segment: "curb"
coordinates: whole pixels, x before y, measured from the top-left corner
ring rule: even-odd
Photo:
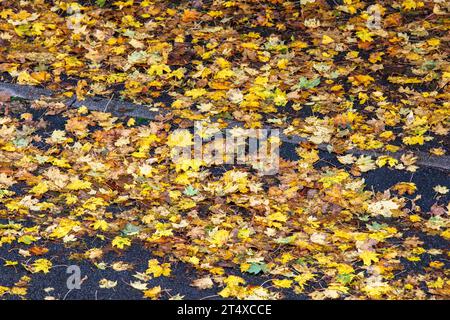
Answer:
[[[162,114],[160,112],[150,110],[147,106],[119,100],[115,99],[108,99],[97,97],[91,97],[81,101],[77,100],[75,97],[66,100],[65,104],[69,107],[77,108],[83,105],[90,110],[95,111],[109,112],[117,116],[125,116],[155,120],[157,116]],[[51,96],[55,93],[50,90],[38,87],[0,82],[0,91],[6,91],[12,96],[28,100],[33,100],[41,98],[43,96]],[[410,152],[417,158],[416,164],[446,171],[450,171],[450,156],[445,156],[437,157],[421,151]],[[399,160],[407,152],[398,152],[392,153],[388,152],[382,153],[375,151],[368,151],[356,149],[346,151],[355,155],[369,155],[374,157],[385,156],[389,156]],[[288,143],[295,144],[302,142],[309,141],[306,139],[297,135],[287,136],[281,132],[280,137],[281,141]],[[328,151],[328,144],[319,144],[317,148],[323,151]],[[242,125],[242,123],[237,121],[231,121],[229,125]]]

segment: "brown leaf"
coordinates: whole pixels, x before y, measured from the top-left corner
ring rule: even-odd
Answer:
[[[196,287],[202,290],[212,288],[214,284],[212,280],[209,276],[206,277],[194,280],[191,285],[192,286]]]
[[[173,49],[170,53],[168,57],[168,65],[185,65],[189,63],[193,58],[195,54],[190,43],[178,43],[178,42],[174,44]]]
[[[10,101],[11,95],[9,91],[0,91],[0,102],[8,102]]]
[[[34,246],[29,250],[31,254],[36,255],[34,256],[39,256],[43,255],[49,251],[49,249],[42,247]]]

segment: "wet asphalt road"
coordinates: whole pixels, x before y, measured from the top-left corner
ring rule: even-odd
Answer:
[[[86,239],[84,243],[75,247],[64,248],[61,244],[50,242],[38,244],[46,247],[50,250],[46,257],[52,261],[53,267],[50,274],[37,273],[32,275],[32,280],[28,289],[27,299],[43,299],[49,296],[59,299],[143,299],[142,292],[131,287],[129,282],[138,280],[132,276],[137,272],[144,272],[147,267],[148,260],[152,258],[151,252],[137,243],[119,254],[113,251],[106,254],[102,260],[107,263],[122,261],[133,264],[135,268],[131,271],[115,271],[111,269],[101,270],[89,261],[85,260],[74,260],[69,258],[72,254],[85,252],[89,248],[105,246],[100,239]],[[399,182],[414,182],[419,190],[411,198],[419,194],[423,197],[417,203],[424,213],[428,212],[431,206],[436,203],[435,194],[432,187],[439,185],[450,187],[449,172],[425,167],[421,167],[414,173],[384,167],[361,174],[368,188],[377,191],[384,191]],[[211,289],[199,290],[191,286],[192,281],[203,276],[193,268],[182,263],[171,263],[172,273],[171,277],[161,277],[152,279],[148,283],[149,288],[160,285],[163,290],[162,298],[167,299],[178,294],[187,299],[216,299],[221,298],[217,294],[220,289],[216,286]],[[0,262],[0,285],[11,286],[28,272],[20,265],[15,267],[5,267]],[[70,264],[80,266],[82,278],[86,277],[80,289],[68,290],[66,282],[69,275],[65,272]],[[406,231],[407,235],[417,235],[423,242],[426,249],[432,248],[449,249],[449,242],[440,237]],[[335,156],[326,152],[320,151],[320,160],[316,163],[316,167],[324,167],[329,166],[341,168],[346,167],[336,160]],[[5,245],[0,248],[0,257],[7,260],[18,261],[23,261],[23,257],[18,254],[18,247]],[[243,274],[236,270],[227,270],[227,274],[235,274],[245,278],[248,284],[260,285],[271,278],[266,275],[253,276],[248,274]],[[289,160],[298,160],[295,150],[296,145],[284,143],[280,151],[280,157]],[[413,273],[420,273],[423,267],[429,262],[426,256],[419,262],[413,262],[405,261],[405,271]],[[64,119],[59,116],[44,117],[51,124],[46,130],[48,134],[57,129],[64,129]],[[112,289],[99,289],[99,281],[102,279],[117,281],[117,286]],[[285,299],[306,299],[307,295],[297,295],[289,290],[281,291]],[[449,197],[441,197],[438,203],[443,204],[449,202]],[[8,299],[18,299],[18,296],[8,296]],[[0,223],[8,223],[6,219],[0,219]],[[310,284],[312,286],[320,286],[320,282]]]
[[[111,252],[107,253],[102,261],[109,263],[120,261],[131,263],[137,267],[131,271],[115,271],[111,269],[101,270],[87,260],[70,260],[69,256],[74,253],[80,253],[90,248],[103,246],[101,239],[89,239],[83,245],[71,248],[65,248],[61,245],[51,242],[39,244],[47,246],[50,250],[50,255],[46,255],[54,263],[50,274],[33,274],[27,297],[31,299],[43,299],[49,296],[59,299],[143,299],[142,292],[129,286],[129,282],[138,280],[132,276],[137,272],[144,272],[151,255],[149,251],[138,244],[134,244],[122,254]],[[363,174],[368,188],[377,191],[383,191],[401,181],[410,181],[416,183],[418,190],[416,194],[422,195],[422,199],[416,203],[422,207],[423,212],[427,212],[436,201],[434,192],[432,188],[438,184],[450,187],[448,173],[438,170],[426,168],[421,168],[415,173],[384,168],[380,168]],[[155,278],[148,282],[149,288],[160,285],[164,291],[162,298],[166,299],[178,294],[187,299],[218,299],[218,287],[205,290],[199,290],[189,285],[194,280],[202,276],[195,269],[182,263],[172,263],[172,276]],[[0,265],[0,285],[11,286],[27,273],[21,266],[11,267],[4,267]],[[81,270],[81,276],[86,278],[80,289],[68,290],[66,283],[69,276],[66,272],[68,265],[78,265]],[[424,242],[424,248],[449,249],[449,242],[440,237],[417,233],[416,235]],[[18,249],[5,244],[0,250],[0,258],[14,261],[23,259],[18,253]],[[266,275],[254,276],[226,270],[230,274],[236,274],[246,279],[249,284],[259,285],[269,279]],[[343,165],[336,161],[333,155],[323,152],[317,166],[333,166],[342,167]],[[419,262],[406,262],[406,272],[420,272],[427,261],[426,257]],[[296,159],[295,146],[286,144],[281,150],[281,156],[286,159]],[[117,286],[112,289],[101,289],[98,284],[100,280],[105,279],[117,281]],[[287,290],[282,295],[287,299],[307,299],[306,295],[297,295]],[[439,201],[445,203],[448,198]],[[8,222],[0,219],[0,223]]]

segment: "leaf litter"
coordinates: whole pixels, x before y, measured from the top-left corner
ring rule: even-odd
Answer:
[[[175,264],[184,263],[197,271],[192,285],[200,290],[214,290],[219,297],[243,299],[280,299],[288,292],[314,299],[424,299],[449,297],[448,261],[449,219],[448,186],[436,185],[433,189],[435,203],[427,213],[416,203],[421,197],[414,182],[401,181],[383,192],[370,190],[365,184],[364,175],[381,167],[414,173],[419,170],[411,153],[399,158],[346,155],[351,148],[394,152],[402,148],[420,147],[437,156],[447,154],[449,65],[448,60],[448,6],[442,1],[385,1],[375,5],[351,0],[332,6],[326,1],[202,1],[173,3],[166,1],[41,1],[3,1],[0,10],[0,71],[3,79],[30,85],[41,85],[59,91],[60,98],[33,100],[29,106],[12,99],[8,93],[0,93],[0,248],[20,247],[17,261],[5,259],[1,268],[14,268],[24,274],[16,284],[0,284],[0,298],[27,297],[29,285],[38,273],[51,277],[54,267],[49,250],[53,242],[70,248],[89,238],[101,243],[76,256],[99,269],[130,270],[136,273],[127,282],[147,299],[168,298],[164,287],[153,282],[157,278],[171,278]],[[243,165],[220,168],[209,162],[193,160],[182,165],[171,162],[172,149],[192,145],[192,136],[186,128],[195,121],[204,120],[212,127],[225,128],[222,118],[243,121],[248,129],[270,126],[308,139],[296,146],[297,160],[280,159],[279,172],[273,179],[258,175],[251,166]],[[114,94],[170,113],[147,123],[81,108],[68,110],[60,101],[61,97],[109,96]],[[147,265],[137,267],[118,260],[110,266],[102,260],[106,253],[125,254],[135,244],[149,250]],[[316,166],[321,160],[317,145],[327,143],[342,166]],[[99,279],[99,288],[113,290],[118,284],[114,279]],[[438,248],[425,244],[422,237],[436,237],[446,245]],[[248,282],[245,275],[261,277],[260,286]]]

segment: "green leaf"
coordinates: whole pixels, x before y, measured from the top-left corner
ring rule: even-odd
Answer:
[[[299,80],[298,85],[297,83],[296,88],[300,89],[301,88],[305,88],[308,83],[308,82],[307,78],[303,77],[302,76]]]
[[[264,263],[252,263],[250,267],[247,271],[247,272],[255,275],[260,273],[261,272],[266,273],[268,270],[267,265]]]
[[[23,243],[27,245],[29,245],[33,242],[37,240],[32,236],[28,235],[25,235],[20,238],[19,237],[18,243]]]
[[[352,281],[355,276],[356,275],[350,274],[339,274],[337,277],[338,281],[342,283],[343,285],[347,285],[348,284]]]
[[[295,235],[287,237],[275,239],[274,241],[279,244],[288,244],[293,243],[296,237],[295,236]]]
[[[105,5],[106,1],[107,0],[96,0],[96,4],[101,7],[103,7]]]
[[[315,87],[319,85],[321,80],[319,79],[321,78],[317,78],[310,80],[304,77],[301,77],[299,80],[298,84],[293,88],[298,89],[310,89]]]
[[[339,77],[340,75],[341,74],[337,71],[333,71],[330,75],[331,80],[332,79],[335,79]]]
[[[422,69],[428,70],[432,70],[436,68],[436,62],[431,60],[432,61],[425,61],[422,66]]]
[[[13,144],[17,147],[24,147],[28,146],[29,142],[27,138],[18,138],[14,140],[13,139]]]
[[[314,79],[309,81],[308,88],[308,89],[311,88],[315,87],[319,85],[321,81],[320,78],[316,78]]]
[[[132,224],[128,223],[122,231],[121,231],[124,235],[129,236],[138,234],[140,230],[140,227],[136,226]]]
[[[188,196],[194,196],[198,194],[198,190],[193,187],[190,185],[186,187],[184,191],[184,194]]]
[[[372,231],[372,230],[376,231],[380,230],[388,225],[384,224],[381,224],[377,222],[373,222],[371,225],[367,224],[368,229]]]
[[[370,216],[368,215],[361,215],[358,219],[365,222],[369,221]]]
[[[128,62],[132,64],[143,63],[149,56],[149,55],[146,51],[140,50],[142,51],[136,51],[129,55],[128,58]]]

